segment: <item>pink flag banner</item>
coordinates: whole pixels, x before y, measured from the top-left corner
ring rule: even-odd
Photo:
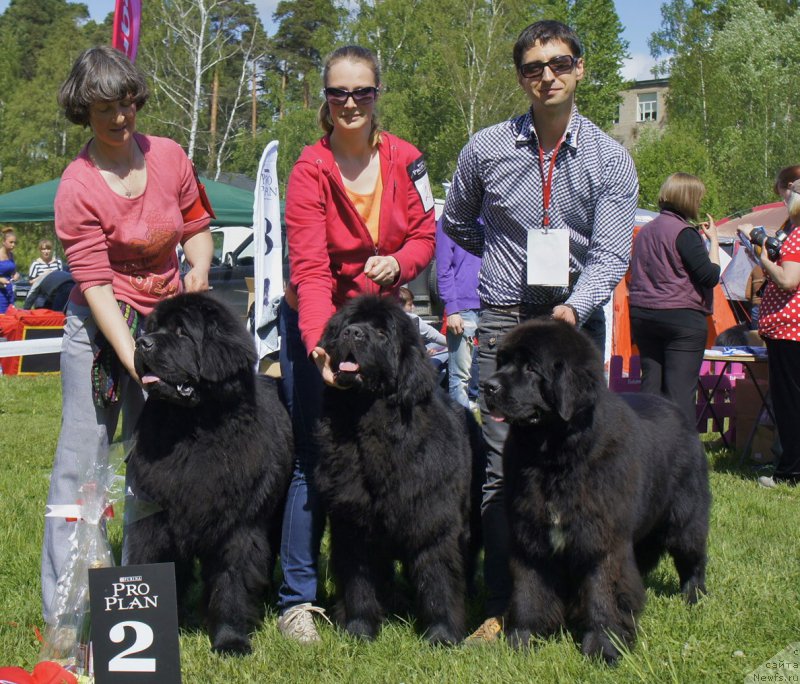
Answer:
[[[139,39],[141,12],[141,0],[116,0],[112,39],[112,46],[123,53],[133,62],[135,61]]]

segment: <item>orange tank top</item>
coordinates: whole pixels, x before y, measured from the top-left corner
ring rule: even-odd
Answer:
[[[346,188],[347,195],[353,203],[359,214],[364,220],[374,244],[378,245],[379,233],[380,210],[383,186],[381,177],[379,173],[373,193],[365,194],[356,193]]]

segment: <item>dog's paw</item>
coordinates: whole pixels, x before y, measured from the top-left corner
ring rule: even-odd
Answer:
[[[585,633],[582,640],[581,647],[582,653],[588,657],[595,658],[601,658],[607,663],[611,665],[615,664],[621,654],[609,638],[605,631],[596,630],[592,630]]]
[[[212,640],[212,651],[222,655],[243,656],[252,653],[252,648],[249,636],[238,632],[228,626],[222,626],[216,633]]]
[[[371,623],[365,619],[361,618],[355,618],[346,621],[344,625],[345,631],[352,636],[368,640],[372,640],[376,638],[378,630],[378,625]]]
[[[529,647],[532,635],[531,631],[527,629],[512,628],[508,630],[506,634],[508,645],[517,650],[527,648]]]
[[[424,637],[431,645],[438,646],[451,646],[457,644],[460,640],[458,636],[451,626],[444,623],[438,623],[431,626],[425,633]]]
[[[695,605],[703,596],[707,595],[707,590],[704,583],[691,580],[682,587],[681,591],[688,605]]]

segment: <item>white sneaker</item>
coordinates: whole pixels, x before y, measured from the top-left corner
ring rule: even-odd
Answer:
[[[280,631],[285,637],[306,644],[320,642],[321,639],[314,624],[313,615],[315,613],[322,616],[326,621],[330,622],[322,608],[314,606],[310,603],[303,603],[290,608],[278,618],[277,624]]]

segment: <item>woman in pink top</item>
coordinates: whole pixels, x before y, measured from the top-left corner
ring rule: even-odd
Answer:
[[[145,399],[133,363],[135,340],[144,318],[160,300],[177,293],[182,289],[176,248],[180,243],[192,268],[185,276],[183,287],[192,292],[207,290],[213,244],[208,227],[210,218],[200,200],[192,166],[181,148],[171,140],[135,133],[136,115],[150,95],[143,75],[123,54],[109,47],[94,47],[81,53],[59,93],[59,102],[71,122],[91,128],[93,136],[62,175],[55,201],[55,224],[76,284],[69,301],[61,359],[62,389],[62,425],[47,504],[76,504],[80,488],[107,459],[108,445],[115,433],[120,410],[124,411],[123,440],[132,429]],[[58,577],[70,552],[74,523],[48,516],[45,527],[42,567],[43,614],[46,622],[53,624],[64,607],[65,587],[58,586]]]

